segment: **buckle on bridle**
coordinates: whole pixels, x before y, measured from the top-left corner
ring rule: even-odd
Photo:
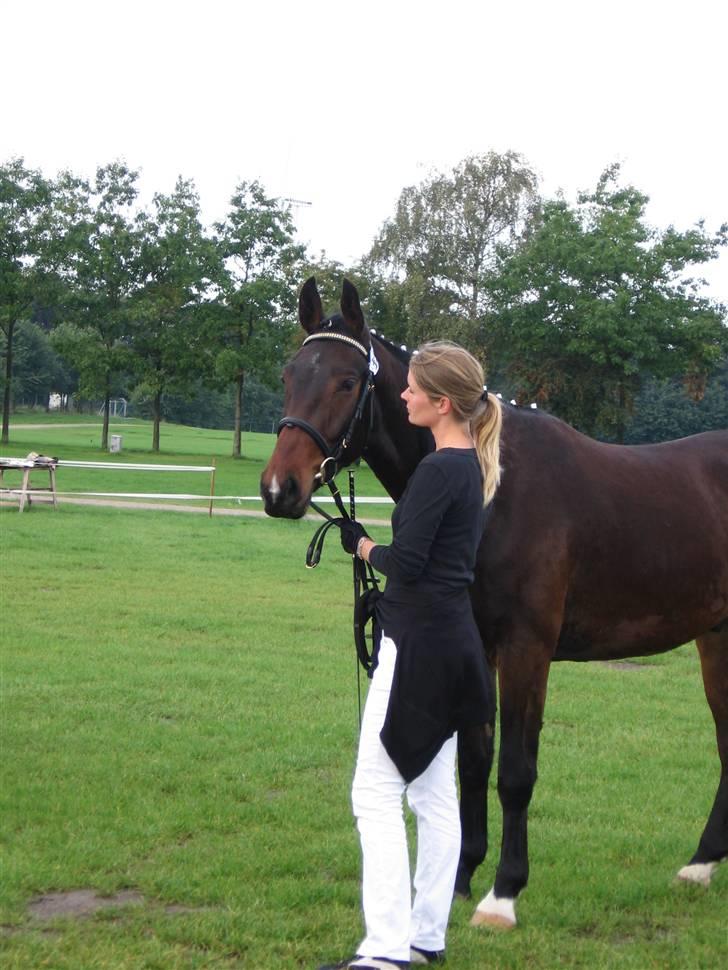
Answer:
[[[318,480],[322,484],[326,484],[335,477],[336,473],[337,473],[336,460],[334,456],[330,455],[330,456],[325,457],[320,466],[319,470],[314,477],[314,480]],[[333,471],[330,476],[327,477],[325,470],[327,465],[330,461],[333,465]]]

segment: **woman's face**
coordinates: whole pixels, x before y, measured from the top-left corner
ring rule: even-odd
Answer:
[[[418,385],[411,370],[408,370],[408,385],[401,395],[406,405],[410,423],[417,426],[432,428],[441,418],[440,402],[433,403],[430,397]]]

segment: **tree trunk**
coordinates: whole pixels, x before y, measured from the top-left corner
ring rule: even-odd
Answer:
[[[626,427],[626,418],[627,398],[624,383],[620,382],[619,387],[619,408],[617,422],[615,430],[616,440],[617,444],[623,445]]]
[[[108,451],[109,423],[110,399],[111,390],[110,385],[110,377],[107,373],[105,388],[102,432],[101,447],[103,451]]]
[[[478,279],[472,281],[470,307],[470,312],[471,322],[475,323],[478,318],[479,286]]]
[[[160,433],[161,411],[161,390],[156,390],[153,400],[153,435],[152,450],[158,453],[160,449]]]
[[[3,400],[3,408],[2,429],[1,444],[9,444],[9,421],[11,401],[12,356],[13,346],[13,335],[15,322],[11,321],[8,325],[6,348],[6,365],[5,384]]]
[[[241,458],[241,442],[242,410],[243,394],[245,378],[245,372],[241,371],[236,379],[235,390],[235,404],[234,425],[233,446],[232,457],[237,458]]]

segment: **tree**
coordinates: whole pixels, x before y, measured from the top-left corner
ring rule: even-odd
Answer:
[[[244,386],[247,373],[253,373],[263,382],[276,380],[293,331],[289,321],[295,307],[295,295],[304,250],[293,242],[294,229],[288,208],[276,199],[268,197],[259,182],[241,182],[233,194],[226,220],[216,226],[226,271],[213,325],[216,346],[214,368],[218,382],[234,384],[235,407],[232,457],[240,457]]]
[[[384,224],[366,260],[367,266],[389,272],[391,284],[398,283],[399,294],[395,297],[393,284],[389,288],[389,299],[406,307],[409,340],[415,342],[434,336],[467,339],[473,335],[488,304],[488,293],[484,285],[495,258],[497,244],[516,240],[527,226],[529,214],[536,197],[536,177],[520,155],[510,151],[502,155],[491,153],[467,158],[448,175],[436,173],[420,185],[405,188],[400,196],[395,216]]]
[[[134,357],[133,366],[142,390],[151,397],[153,426],[153,450],[158,452],[163,395],[191,393],[205,366],[205,353],[202,344],[202,321],[212,299],[221,274],[219,251],[212,240],[205,234],[200,219],[199,198],[192,182],[179,178],[171,195],[156,194],[153,200],[154,214],[141,216],[140,223],[142,237],[140,255],[143,284],[134,302],[134,320],[130,344]]]
[[[0,166],[0,331],[2,335],[5,360],[3,395],[2,444],[9,442],[9,420],[12,398],[14,341],[17,328],[21,320],[30,318],[34,303],[42,299],[53,272],[50,233],[51,185],[38,171],[26,168],[22,159],[15,159]]]
[[[539,400],[574,425],[591,434],[601,433],[621,441],[634,399],[647,375],[663,378],[681,374],[694,397],[702,395],[706,379],[724,354],[728,335],[724,323],[724,309],[700,295],[701,280],[686,276],[689,267],[712,259],[728,239],[728,226],[709,236],[702,223],[685,232],[652,230],[643,222],[647,197],[631,186],[618,186],[619,166],[605,170],[594,193],[580,195],[574,208],[561,198],[545,202],[530,234],[516,250],[502,251],[488,286],[494,308],[487,321],[486,338],[489,353],[523,397]]]
[[[625,442],[636,444],[670,440],[705,431],[728,428],[728,357],[712,376],[700,401],[693,400],[686,396],[683,382],[678,378],[659,380],[651,377],[645,381],[635,401],[634,412],[626,425]]]
[[[62,310],[63,321],[53,333],[54,346],[79,372],[79,392],[86,397],[101,397],[103,401],[102,450],[108,449],[109,402],[121,379],[130,369],[132,362],[129,337],[134,321],[135,302],[142,285],[141,247],[142,235],[139,214],[136,210],[138,173],[120,161],[98,168],[92,185],[82,181],[67,179],[64,185],[64,205],[71,227],[66,234],[64,279],[67,287]]]
[[[62,360],[52,347],[48,334],[42,326],[22,318],[15,329],[13,353],[12,398],[17,403],[35,406],[41,403],[47,408],[51,392],[67,393],[71,385],[71,378],[63,364]],[[4,353],[6,348],[6,339],[3,332],[0,332],[0,352]],[[0,381],[4,385],[7,378],[6,374]]]

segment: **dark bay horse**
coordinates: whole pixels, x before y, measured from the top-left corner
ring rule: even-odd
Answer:
[[[497,785],[503,813],[502,847],[493,890],[478,905],[472,922],[515,926],[515,899],[528,880],[527,813],[537,775],[537,755],[550,665],[553,660],[615,660],[663,652],[696,639],[706,695],[715,721],[721,772],[714,804],[694,855],[678,874],[684,880],[708,884],[718,862],[728,856],[728,431],[711,432],[667,443],[634,447],[597,443],[544,412],[507,405],[503,406],[502,483],[490,508],[471,597],[487,657],[498,675],[501,735]],[[333,339],[308,340],[284,370],[286,414],[300,421],[282,428],[273,454],[261,478],[261,493],[269,516],[301,517],[316,486],[324,446],[333,451],[345,433],[349,438],[338,464],[348,464],[361,454],[396,502],[420,458],[433,446],[430,437],[409,424],[399,395],[406,383],[409,355],[367,330],[355,287],[344,281],[340,313],[325,319],[314,279],[305,282],[299,299],[299,319],[308,334],[334,333]],[[493,724],[458,736],[463,838],[456,891],[469,896],[471,875],[485,857],[487,845],[487,784],[493,758]],[[373,414],[352,431],[351,424],[364,381],[372,379],[375,389],[367,403]],[[365,352],[374,350],[380,369],[371,379]]]

